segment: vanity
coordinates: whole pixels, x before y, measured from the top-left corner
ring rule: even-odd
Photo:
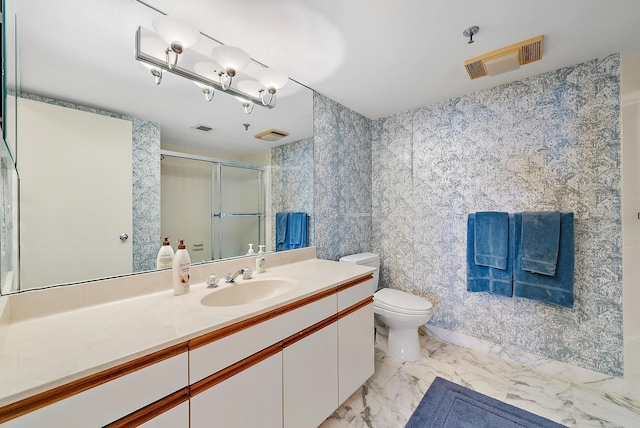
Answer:
[[[317,427],[374,373],[374,353],[372,268],[316,259],[314,247],[267,255],[267,272],[229,286],[223,282],[215,289],[206,288],[205,279],[213,271],[219,276],[255,262],[253,256],[193,266],[191,293],[174,297],[168,270],[1,297],[0,308],[0,424],[7,427],[57,426],[240,427]],[[229,301],[232,287],[251,290],[251,281],[270,290],[254,298],[250,291]]]

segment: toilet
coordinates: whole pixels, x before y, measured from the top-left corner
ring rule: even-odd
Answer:
[[[375,267],[373,286],[374,306],[375,319],[379,333],[386,328],[388,332],[388,344],[387,355],[405,361],[418,361],[422,357],[419,344],[418,328],[428,322],[432,314],[432,305],[427,299],[400,290],[385,288],[375,292],[378,286],[380,262],[379,255],[372,253],[359,253],[340,258],[340,262]]]

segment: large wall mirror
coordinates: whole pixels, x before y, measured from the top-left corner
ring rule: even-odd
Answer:
[[[155,1],[117,0],[3,0],[6,87],[3,127],[9,153],[2,158],[15,162],[15,172],[3,167],[2,218],[2,292],[6,293],[153,270],[162,236],[168,235],[175,248],[178,239],[185,239],[193,262],[245,255],[249,243],[276,249],[276,212],[313,212],[313,91],[291,80],[277,92],[274,109],[257,105],[249,115],[237,98],[218,89],[210,102],[201,88],[185,77],[165,72],[159,85],[149,68],[135,60],[136,30],[151,31],[153,19],[164,12],[153,7]],[[222,35],[204,34],[191,50],[196,57],[207,57]],[[233,79],[250,79],[263,65],[254,61]],[[255,135],[274,129],[288,134],[282,138],[257,139]],[[313,228],[311,223],[308,244],[313,244]]]

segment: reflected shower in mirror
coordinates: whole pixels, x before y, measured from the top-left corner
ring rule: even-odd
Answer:
[[[184,238],[190,246],[193,262],[245,254],[248,243],[274,248],[274,216],[277,211],[313,211],[313,91],[293,81],[278,90],[276,108],[256,108],[248,115],[238,99],[217,89],[215,98],[207,103],[200,89],[188,80],[167,74],[157,86],[153,75],[134,58],[136,29],[151,28],[153,19],[162,13],[150,7],[154,1],[104,0],[77,2],[66,0],[6,0],[4,27],[8,59],[6,95],[15,99],[7,104],[5,120],[8,147],[12,148],[20,180],[20,242],[2,231],[2,244],[15,243],[21,254],[21,265],[1,270],[12,274],[9,286],[3,286],[3,293],[152,270],[163,235],[168,234],[172,243]],[[209,188],[186,185],[171,196],[164,191],[174,186],[162,162],[178,160],[206,164]],[[193,232],[174,225],[190,225],[193,212],[210,219],[208,227]],[[204,35],[192,49],[207,54],[220,43]],[[253,61],[246,74],[264,67]],[[229,200],[223,207],[227,190],[238,201]],[[227,233],[217,223],[233,223]],[[252,182],[250,189],[239,185],[248,179]],[[309,239],[313,243],[312,224]]]

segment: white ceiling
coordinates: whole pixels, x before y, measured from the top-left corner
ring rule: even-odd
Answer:
[[[525,2],[510,0],[399,0],[391,2],[364,0],[180,0],[146,0],[148,4],[163,12],[189,21],[201,31],[224,43],[239,46],[261,63],[284,70],[290,77],[371,119],[386,117],[396,113],[621,51],[640,45],[640,30],[636,22],[640,16],[640,0],[541,0]],[[149,108],[140,99],[156,96],[167,112],[155,118],[168,130],[190,123],[216,121],[205,113],[210,106],[199,104],[195,110],[172,108],[187,103],[185,91],[192,97],[192,83],[168,79],[157,88],[147,88],[144,97],[127,88],[108,87],[110,74],[131,72],[132,82],[141,71],[134,67],[125,67],[133,47],[133,29],[140,25],[150,28],[150,19],[157,14],[133,0],[19,0],[40,17],[27,26],[44,30],[52,26],[70,42],[64,51],[48,45],[54,37],[42,37],[34,43],[34,63],[23,64],[22,85],[43,90],[25,70],[38,62],[50,64],[45,71],[50,75],[58,64],[80,56],[84,62],[100,64],[101,71],[81,88],[85,96],[95,92],[98,96],[95,103],[111,109],[111,98],[126,99],[128,114],[147,117]],[[470,81],[463,66],[464,60],[539,35],[545,35],[543,60],[522,67],[516,72]],[[109,32],[108,41],[93,47],[81,42],[93,33]],[[472,24],[481,28],[471,45],[461,32]],[[77,27],[79,21],[97,13],[102,23]],[[47,85],[51,97],[69,89]],[[274,110],[286,109],[287,100],[283,95]],[[151,77],[144,75],[145,82],[136,81],[137,88],[147,84]],[[169,92],[171,102],[159,97],[160,92]],[[308,118],[299,136],[309,132]],[[263,130],[252,126],[251,135]],[[225,95],[216,97],[212,104],[221,100]]]
[[[640,45],[640,0],[540,0],[532,1],[496,0],[407,0],[385,1],[357,0],[247,0],[241,1],[203,0],[149,0],[151,4],[168,13],[182,16],[204,31],[213,34],[225,43],[243,46],[259,61],[284,69],[293,77],[321,93],[372,119],[388,116],[392,114],[610,54]],[[470,81],[463,66],[464,60],[538,35],[545,35],[543,60],[528,65],[513,73]],[[474,43],[469,45],[461,33],[472,24],[481,27]]]

